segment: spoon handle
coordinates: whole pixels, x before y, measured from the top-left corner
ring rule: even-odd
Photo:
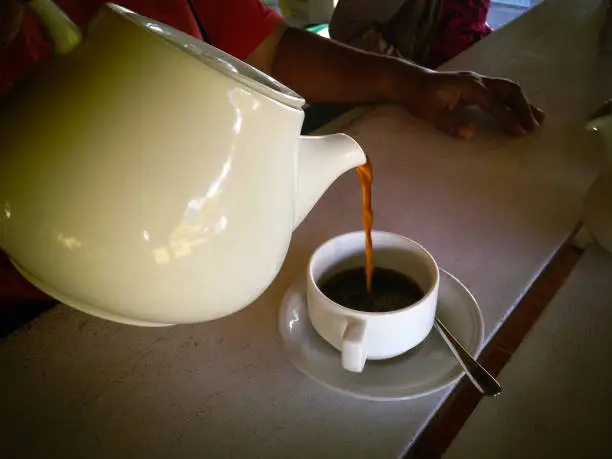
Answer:
[[[502,391],[502,387],[493,376],[472,357],[469,353],[454,337],[441,321],[436,316],[434,325],[467,375],[476,388],[485,395],[494,397]]]

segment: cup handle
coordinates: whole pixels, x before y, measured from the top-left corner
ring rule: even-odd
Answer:
[[[360,373],[362,372],[366,361],[366,354],[364,345],[366,330],[366,326],[364,322],[356,322],[348,323],[343,336],[342,345],[342,362],[343,368],[349,371]]]

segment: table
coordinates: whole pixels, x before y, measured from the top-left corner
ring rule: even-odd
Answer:
[[[361,228],[359,185],[353,173],[339,178],[296,232],[282,271],[264,295],[240,313],[215,322],[161,329],[132,328],[95,319],[64,307],[56,307],[0,344],[0,403],[3,415],[0,444],[4,457],[123,458],[265,457],[351,458],[396,457],[407,449],[452,389],[411,402],[367,402],[339,395],[301,375],[286,358],[276,330],[276,317],[282,293],[304,267],[308,257],[319,244],[338,233]],[[458,276],[473,292],[483,309],[487,338],[491,337],[533,281],[578,224],[583,196],[603,164],[597,140],[581,129],[585,118],[612,89],[604,74],[609,68],[596,57],[597,30],[603,18],[603,0],[548,0],[455,59],[446,68],[463,68],[516,78],[551,115],[542,130],[522,140],[507,139],[484,117],[474,114],[481,133],[471,142],[454,141],[414,120],[400,107],[386,106],[373,109],[345,128],[366,148],[375,168],[374,202],[377,228],[402,233],[425,244],[443,267]]]
[[[597,458],[612,457],[612,445],[609,440],[609,415],[612,408],[612,372],[609,364],[612,339],[609,330],[612,319],[612,255],[595,245],[590,245],[570,276],[500,375],[500,381],[507,389],[498,399],[483,399],[444,455],[444,459],[483,458],[509,459],[572,458]]]

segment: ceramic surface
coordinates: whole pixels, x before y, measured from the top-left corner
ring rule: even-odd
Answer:
[[[278,272],[286,254],[293,228],[299,224],[328,186],[342,173],[366,161],[362,149],[347,135],[300,138],[303,100],[289,89],[246,64],[191,36],[117,6],[105,5],[93,21],[84,41],[74,51],[50,61],[6,96],[0,112],[3,164],[0,174],[0,246],[36,286],[69,305],[95,315],[120,322],[155,325],[199,322],[228,315],[247,305],[265,290]]]
[[[590,121],[587,125],[587,128],[596,131],[601,137],[608,170],[599,175],[599,176],[591,186],[585,198],[584,207],[584,223],[593,237],[603,248],[612,253],[612,100],[609,100],[601,109],[602,116]]]
[[[279,329],[283,344],[289,357],[297,368],[313,379],[335,391],[358,398],[374,400],[390,400],[411,399],[433,393],[457,381],[463,373],[447,346],[439,335],[432,331],[421,344],[404,354],[393,359],[367,362],[362,373],[348,372],[341,367],[341,353],[320,337],[309,320],[306,303],[306,276],[300,276],[286,292],[279,313]],[[440,270],[440,278],[437,314],[470,353],[477,356],[484,342],[484,324],[478,304],[466,287],[444,270]]]
[[[333,302],[320,291],[317,284],[323,279],[348,269],[365,265],[365,232],[356,232],[340,235],[326,242],[314,252],[309,263],[307,273],[307,297],[309,317],[315,329],[325,340],[342,352],[342,365],[347,371],[362,372],[366,360],[388,359],[399,355],[419,344],[430,333],[435,315],[439,282],[438,266],[429,252],[416,242],[399,235],[380,231],[372,231],[372,237],[375,266],[394,270],[403,274],[414,280],[425,294],[421,300],[396,311],[380,313],[372,313],[357,311]]]
[[[612,170],[601,174],[590,187],[584,202],[584,214],[585,224],[593,238],[604,248],[612,254]]]

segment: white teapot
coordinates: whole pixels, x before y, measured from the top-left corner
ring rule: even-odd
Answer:
[[[585,225],[589,232],[598,243],[607,250],[612,253],[612,100],[609,100],[599,111],[595,118],[587,123],[587,128],[597,131],[602,137],[606,159],[607,170],[600,174],[590,188],[585,199],[583,212]]]
[[[0,102],[0,246],[28,281],[61,302],[95,316],[133,325],[163,325],[201,322],[225,316],[242,309],[260,295],[277,275],[288,250],[291,234],[337,176],[365,162],[365,154],[353,139],[343,134],[320,137],[299,136],[304,116],[301,97],[261,72],[207,44],[170,27],[110,3],[101,8],[81,42],[80,32],[51,1],[36,0],[34,9],[49,28],[59,53],[14,87]]]

